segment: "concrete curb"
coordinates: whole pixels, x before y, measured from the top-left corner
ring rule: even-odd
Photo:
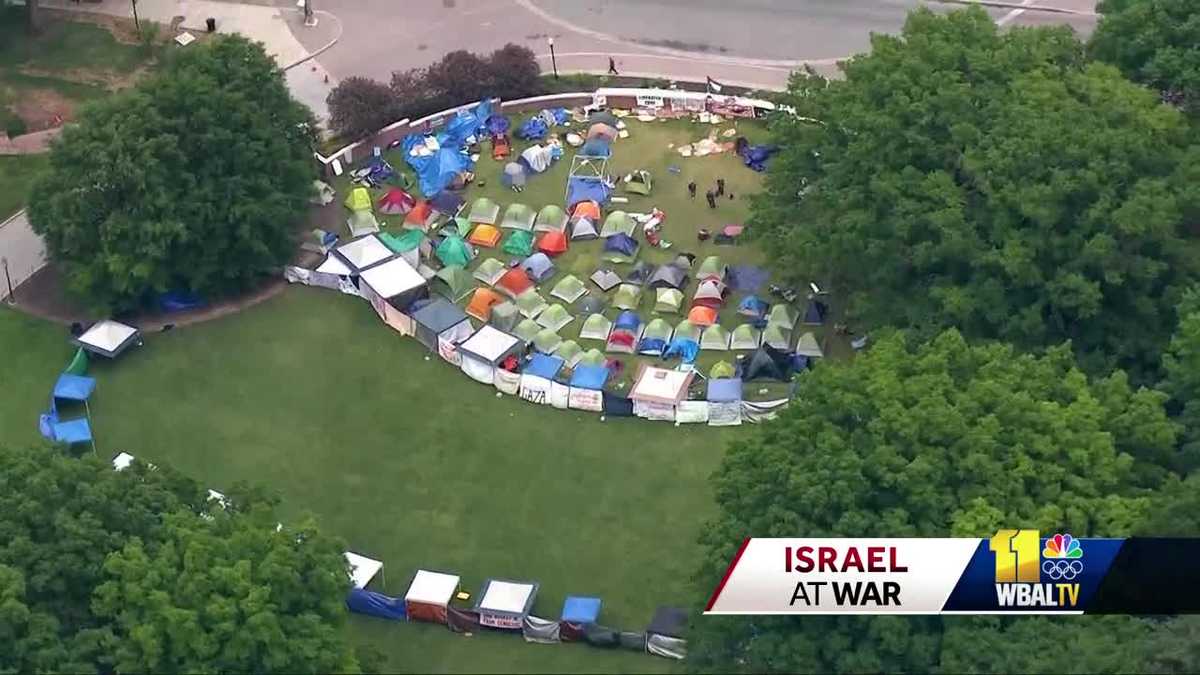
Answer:
[[[343,24],[337,16],[329,12],[321,10],[315,10],[313,14],[322,16],[328,19],[332,19],[337,25],[337,33],[331,41],[290,64],[283,66],[282,70],[287,71],[312,59],[318,56],[334,46],[339,42],[344,30]]]

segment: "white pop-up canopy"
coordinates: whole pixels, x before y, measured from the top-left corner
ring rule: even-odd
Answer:
[[[129,467],[135,458],[130,453],[122,452],[113,458],[112,463],[116,471],[120,471]]]
[[[405,596],[406,612],[410,620],[426,621],[445,624],[447,620],[447,608],[459,586],[460,578],[455,575],[418,569]]]
[[[75,343],[87,351],[112,358],[117,356],[131,345],[140,340],[140,334],[137,328],[112,320],[104,320],[95,324],[76,339]]]
[[[364,588],[373,578],[377,574],[381,572],[384,566],[383,562],[376,560],[348,551],[343,554],[350,567],[350,577],[355,588]]]
[[[353,272],[358,272],[391,258],[395,254],[376,235],[371,234],[353,240],[334,249],[335,253],[343,260]]]
[[[514,336],[499,330],[489,325],[485,325],[459,346],[460,351],[479,360],[491,365],[499,363],[504,357],[520,348],[521,340]]]
[[[361,273],[361,281],[369,286],[382,298],[389,300],[410,294],[425,286],[426,282],[419,272],[403,258],[396,258],[370,268]]]
[[[479,612],[481,624],[497,628],[520,629],[524,618],[532,608],[538,588],[536,583],[488,579],[480,593],[476,608]]]

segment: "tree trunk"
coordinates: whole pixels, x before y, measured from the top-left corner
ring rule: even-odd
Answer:
[[[38,3],[39,0],[25,0],[27,11],[27,25],[29,32],[33,33],[37,32],[40,27],[40,15]]]

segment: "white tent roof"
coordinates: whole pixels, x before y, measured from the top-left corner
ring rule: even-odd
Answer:
[[[124,343],[137,333],[137,329],[122,323],[111,320],[102,320],[91,327],[78,338],[79,342],[105,352],[114,352]]]
[[[354,270],[361,270],[385,260],[393,255],[392,251],[374,234],[354,240],[340,246],[335,249]]]
[[[329,255],[314,271],[343,276],[348,276],[353,272],[340,259],[333,255]]]
[[[382,562],[348,551],[343,554],[350,567],[350,577],[355,588],[364,588],[372,579],[384,566]]]
[[[127,469],[135,458],[130,453],[122,452],[113,458],[112,463],[116,471]]]
[[[418,570],[405,597],[406,602],[414,602],[444,606],[448,605],[452,597],[459,587],[460,580],[459,576],[423,570]]]
[[[685,371],[671,370],[650,366],[644,366],[640,371],[629,396],[631,400],[674,404],[683,399],[694,376],[694,371]]]
[[[530,597],[536,590],[536,586],[532,584],[492,580],[488,584],[478,606],[480,610],[507,612],[520,614],[524,612]]]
[[[485,325],[473,335],[460,345],[460,350],[464,351],[483,359],[490,363],[494,363],[511,350],[521,343],[520,339],[514,336],[503,332],[489,325]]]
[[[402,258],[396,258],[387,262],[368,269],[361,274],[361,280],[367,284],[377,293],[385,299],[394,297],[412,289],[421,287],[426,283],[424,278],[415,268]]]

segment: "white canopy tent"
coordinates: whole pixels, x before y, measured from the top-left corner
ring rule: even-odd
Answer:
[[[384,563],[352,552],[346,551],[344,556],[350,568],[349,575],[355,588],[361,589],[366,587],[375,576],[383,571]]]
[[[102,320],[94,325],[74,340],[77,345],[89,352],[101,355],[110,358],[115,358],[132,344],[141,344],[140,333],[137,328],[112,320]]]
[[[505,629],[521,629],[524,617],[531,611],[539,586],[535,583],[488,579],[480,592],[476,607],[482,625]]]
[[[398,309],[405,309],[411,302],[419,297],[426,285],[426,280],[417,270],[404,259],[397,257],[363,271],[360,280],[379,296],[390,303]]]
[[[393,257],[393,252],[374,233],[354,240],[335,248],[334,251],[350,269],[352,273],[356,273]]]
[[[461,577],[455,575],[418,569],[405,596],[406,612],[410,620],[424,621],[445,624],[447,620],[447,611],[449,603],[458,589]]]
[[[518,352],[524,347],[521,339],[497,329],[490,325],[485,325],[469,338],[459,345],[459,352],[462,356],[461,370],[480,383],[493,384],[495,367],[507,356]]]

